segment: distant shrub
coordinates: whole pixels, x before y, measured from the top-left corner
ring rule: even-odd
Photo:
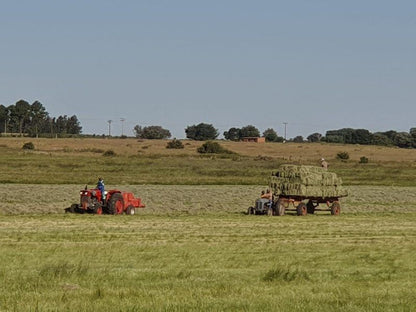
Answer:
[[[24,143],[24,146],[23,144],[22,149],[29,150],[34,150],[35,148],[34,144],[31,142],[26,142],[28,143]]]
[[[367,157],[363,156],[359,158],[361,159],[360,160],[359,163],[364,164],[369,162],[367,161],[369,161]]]
[[[171,149],[183,149],[184,147],[183,143],[179,140],[178,140],[175,138],[167,143],[166,148]]]
[[[337,154],[337,158],[343,160],[348,160],[350,156],[349,157],[349,153],[344,151],[345,152],[340,152]]]
[[[103,154],[103,156],[109,157],[114,156],[116,156],[116,153],[112,150],[106,150]]]
[[[222,147],[219,143],[212,141],[207,141],[201,146],[197,149],[198,153],[202,153],[202,154],[206,153],[221,154],[233,154],[233,152]]]

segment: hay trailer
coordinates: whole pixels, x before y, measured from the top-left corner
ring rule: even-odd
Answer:
[[[277,171],[273,171],[270,180],[269,186],[273,192],[273,205],[267,212],[268,215],[275,215],[282,216],[288,211],[295,211],[297,215],[302,216],[309,214],[313,214],[317,211],[328,211],[333,215],[339,215],[341,211],[340,198],[344,197],[348,195],[347,191],[343,188],[341,178],[334,173],[320,167],[295,165],[282,165]],[[319,205],[326,204],[325,208]]]
[[[274,201],[273,208],[268,210],[268,215],[275,215],[282,216],[288,211],[295,211],[298,216],[304,216],[308,214],[313,214],[317,211],[329,211],[333,215],[339,215],[341,211],[341,205],[340,207],[339,197],[331,197],[327,198],[319,197],[295,196],[286,195],[286,196],[279,195]],[[327,208],[321,208],[320,204],[325,204]]]

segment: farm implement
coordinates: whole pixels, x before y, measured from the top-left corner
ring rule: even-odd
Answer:
[[[269,202],[261,199],[257,199],[254,207],[248,208],[248,214],[262,214],[282,216],[288,211],[295,211],[298,216],[304,216],[308,214],[313,214],[317,211],[328,211],[333,215],[339,215],[341,211],[340,198],[344,197],[348,195],[347,191],[342,186],[342,180],[334,173],[320,167],[288,165],[282,165],[279,170],[272,172],[270,179],[269,187],[273,193],[273,200],[270,204]],[[324,208],[319,204],[325,204]]]
[[[129,215],[135,215],[135,208],[143,208],[146,206],[141,202],[141,198],[137,198],[130,192],[126,192],[118,190],[113,190],[105,191],[103,196],[102,192],[98,188],[90,189],[86,188],[80,191],[80,203],[71,205],[71,207],[65,209],[65,212],[74,213],[107,214],[121,214],[125,213]]]

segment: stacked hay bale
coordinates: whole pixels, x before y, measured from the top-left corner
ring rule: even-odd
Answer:
[[[312,197],[320,197],[324,198],[333,197],[340,197],[347,196],[347,191],[342,186],[342,180],[335,173],[326,171],[326,170],[320,167],[310,166],[286,165],[282,165],[278,170],[273,172],[270,181],[270,187],[273,191],[275,195],[295,196]]]

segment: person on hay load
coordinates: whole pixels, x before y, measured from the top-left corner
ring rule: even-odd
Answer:
[[[328,164],[324,158],[321,158],[321,167],[326,170],[328,169]]]
[[[101,193],[102,200],[104,203],[105,197],[105,185],[103,180],[100,176],[98,179],[97,185],[97,189],[99,189]]]
[[[273,199],[273,195],[270,189],[267,189],[266,193],[262,192],[261,198],[264,198],[269,200],[269,204],[268,202],[269,207],[271,207],[271,204]]]

